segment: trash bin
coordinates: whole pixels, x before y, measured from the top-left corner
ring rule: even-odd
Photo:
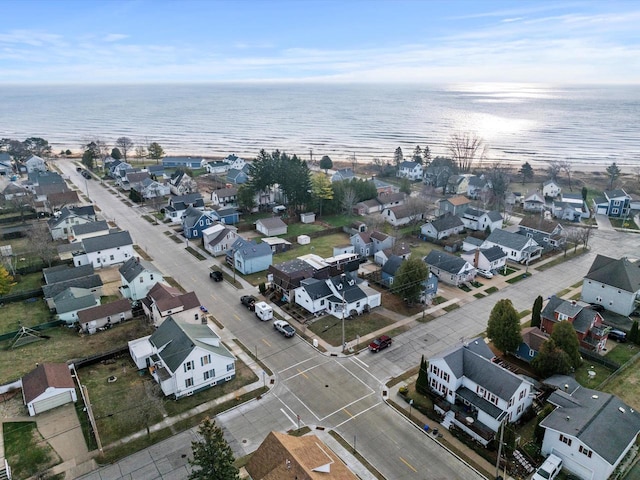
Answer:
[[[427,432],[428,432],[430,427],[428,426],[430,425],[426,424],[424,426],[424,431]]]

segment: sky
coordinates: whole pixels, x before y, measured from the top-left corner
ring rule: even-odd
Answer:
[[[0,27],[0,84],[114,84],[187,82],[395,82],[420,83],[483,82],[536,82],[562,84],[640,84],[640,1],[603,0],[585,1],[396,0],[281,1],[277,0],[196,1],[124,0],[0,0],[4,20]]]

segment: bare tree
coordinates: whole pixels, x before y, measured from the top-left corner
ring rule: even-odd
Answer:
[[[448,149],[451,154],[453,161],[457,164],[458,168],[461,173],[469,172],[474,162],[483,160],[486,153],[486,147],[483,139],[472,133],[467,132],[465,133],[456,133],[451,136],[448,145]]]
[[[571,178],[572,168],[572,163],[568,160],[562,160],[558,162],[557,162],[561,170],[564,171],[567,176],[570,191],[572,191],[572,182]]]
[[[146,149],[144,145],[138,145],[135,149],[135,157],[139,160],[137,161],[142,161],[142,159],[146,158],[147,154],[147,153]]]
[[[144,428],[149,436],[151,426],[161,420],[165,413],[163,395],[161,389],[154,381],[146,380],[142,380],[131,385],[128,391],[118,409],[121,412],[116,419],[117,423],[131,425],[140,429]]]
[[[359,200],[356,191],[352,187],[348,187],[344,189],[342,198],[340,204],[344,213],[348,215],[353,213],[353,210],[356,204]]]
[[[409,219],[409,223],[414,226],[418,225],[429,212],[429,203],[426,199],[418,197],[408,197],[405,204],[407,213]]]
[[[379,173],[383,171],[384,166],[384,162],[379,158],[378,157],[374,157],[372,160],[373,165],[374,165]]]
[[[123,156],[125,163],[127,160],[127,156],[128,152],[132,150],[134,143],[129,137],[119,137],[116,141],[116,145],[120,150]]]
[[[52,263],[58,256],[56,247],[46,222],[36,221],[31,226],[28,232],[28,242],[31,253],[37,256],[49,267],[51,267]]]
[[[568,230],[566,235],[565,250],[565,256],[566,254],[566,250],[569,243],[573,244],[574,250],[574,254],[577,250],[577,246],[582,242],[583,231],[582,233],[583,228],[576,227]]]
[[[559,173],[563,170],[559,161],[549,161],[549,164],[547,168],[547,172],[552,180],[557,180]]]
[[[23,195],[15,194],[7,201],[13,210],[19,213],[23,224],[25,221],[25,212],[34,210],[34,196],[29,192],[27,192]]]
[[[590,239],[592,229],[589,227],[579,229],[581,230],[581,234],[579,239],[582,243],[584,247],[585,251],[588,247],[588,243]]]
[[[510,181],[509,168],[496,165],[490,170],[488,177],[493,204],[497,210],[501,210]]]

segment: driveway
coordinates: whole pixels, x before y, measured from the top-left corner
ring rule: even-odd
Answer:
[[[595,217],[598,227],[599,231],[613,231],[615,230],[612,226],[608,216],[601,214],[596,214]]]

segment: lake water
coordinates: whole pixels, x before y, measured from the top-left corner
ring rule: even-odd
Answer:
[[[416,145],[429,146],[433,155],[446,154],[449,135],[458,132],[476,132],[489,146],[488,159],[521,163],[569,159],[577,163],[606,164],[616,161],[620,165],[640,164],[640,86],[574,86],[487,84],[432,85],[204,84],[174,85],[82,86],[0,86],[0,136],[22,140],[30,136],[44,137],[53,145],[56,152],[62,149],[79,150],[83,141],[98,137],[112,145],[117,137],[128,136],[138,143],[159,142],[168,154],[223,156],[234,153],[249,159],[254,158],[260,149],[279,149],[308,158],[312,150],[315,160],[328,153],[334,161],[356,160],[365,163],[375,157],[391,159],[396,148],[401,146],[406,157],[410,156]]]

